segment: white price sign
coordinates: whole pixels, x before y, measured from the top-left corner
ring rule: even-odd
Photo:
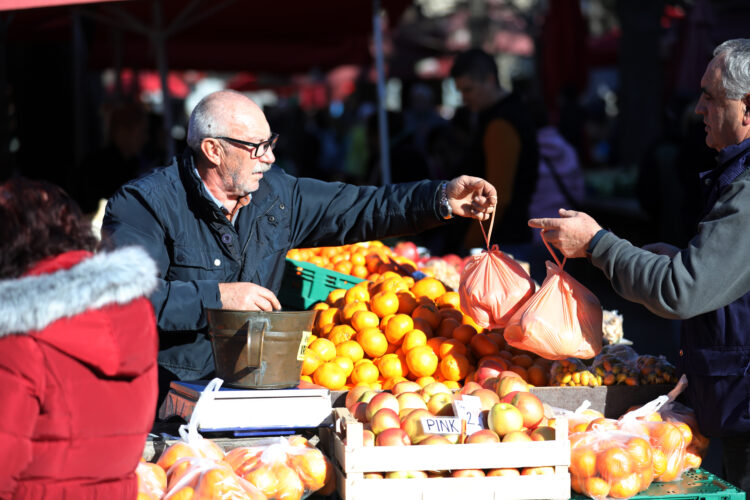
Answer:
[[[482,414],[481,401],[479,397],[467,395],[462,395],[460,399],[455,399],[453,402],[454,415],[460,420],[466,420],[466,436],[470,435],[480,430],[484,429]]]

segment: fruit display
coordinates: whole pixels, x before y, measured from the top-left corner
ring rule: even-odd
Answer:
[[[438,381],[423,386],[409,380],[398,382],[390,391],[377,391],[359,385],[347,392],[345,422],[341,424],[342,434],[333,441],[343,446],[335,452],[347,477],[358,476],[366,482],[378,481],[362,488],[382,488],[386,493],[388,479],[401,478],[423,479],[434,478],[478,478],[529,477],[540,477],[535,482],[526,483],[526,487],[552,487],[539,498],[555,498],[568,495],[567,471],[561,484],[555,466],[569,463],[569,446],[564,428],[562,434],[550,425],[545,416],[542,402],[529,391],[529,385],[514,372],[503,371],[490,389],[470,381],[458,392]],[[478,425],[469,428],[470,417],[460,426],[454,412],[457,404],[469,401],[468,395],[477,398]],[[431,487],[428,481],[419,485],[421,491],[403,498],[418,498]],[[487,488],[498,488],[503,484],[489,481]],[[366,453],[371,448],[383,448],[382,453]],[[512,490],[505,490],[504,497],[514,498]],[[451,483],[441,483],[441,488],[450,488]],[[384,450],[392,447],[395,453],[389,454]],[[518,495],[529,493],[517,491]],[[523,483],[514,483],[516,488]]]
[[[156,464],[141,462],[136,471],[138,477],[139,493],[138,500],[178,499],[183,500],[207,500],[217,498],[232,500],[264,500],[269,499],[299,500],[315,492],[324,495],[332,493],[335,488],[334,470],[324,454],[301,436],[293,436],[288,438],[276,437],[252,447],[238,447],[230,450],[226,453],[210,440],[202,440],[202,446],[195,446],[180,440],[165,449]]]

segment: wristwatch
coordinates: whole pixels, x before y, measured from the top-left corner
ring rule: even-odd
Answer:
[[[447,220],[453,218],[452,210],[448,200],[447,193],[447,182],[443,181],[441,184],[440,189],[438,208],[439,214],[442,218]]]

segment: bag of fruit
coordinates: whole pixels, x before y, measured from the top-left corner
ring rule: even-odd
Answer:
[[[653,466],[651,458],[651,446],[647,437],[625,430],[618,429],[612,424],[608,426],[596,426],[589,431],[576,433],[570,436],[571,448],[571,462],[570,469],[572,490],[597,500],[630,498],[649,487],[653,479]]]
[[[187,457],[178,460],[170,469],[168,476],[168,485],[164,500],[185,500],[210,499],[233,500],[266,500],[266,496],[257,488],[234,473],[230,465],[222,461],[218,462],[207,458]]]
[[[547,246],[556,263],[546,262],[547,276],[538,291],[514,313],[505,327],[504,338],[510,346],[533,352],[546,359],[583,358],[592,358],[602,350],[602,308],[600,302],[591,292],[562,270],[565,260],[560,264],[556,254]]]
[[[660,409],[673,400],[672,393],[659,397],[641,407],[627,413],[618,420],[620,428],[647,436],[652,448],[652,456],[654,480],[662,482],[671,482],[679,479],[684,471],[688,469],[685,462],[687,444],[683,432],[677,424],[662,420]]]
[[[686,445],[684,469],[699,468],[706,455],[710,441],[709,438],[701,434],[699,430],[696,416],[694,410],[683,404],[676,401],[676,397],[686,388],[688,383],[685,375],[682,375],[675,388],[669,394],[671,398],[659,411],[662,420],[676,425],[681,432]]]
[[[179,431],[181,439],[164,450],[156,463],[167,472],[179,459],[189,457],[204,458],[219,462],[224,458],[224,450],[211,440],[203,438],[197,430],[202,408],[211,401],[221,386],[223,379],[215,378],[209,382],[196,403],[188,423],[180,426]]]
[[[489,329],[504,328],[510,318],[534,293],[535,283],[523,267],[511,257],[499,250],[498,246],[489,244],[494,222],[494,213],[489,230],[486,234],[480,222],[487,247],[481,254],[473,256],[465,266],[460,278],[459,291],[461,310],[475,321],[478,325]]]
[[[154,463],[147,462],[141,459],[136,468],[136,473],[138,485],[138,500],[161,500],[165,492],[167,485],[167,476],[165,471],[161,467]]]
[[[288,439],[281,437],[274,438],[260,442],[256,446],[235,448],[227,453],[225,460],[237,475],[254,485],[269,499],[288,500],[298,500],[314,493],[325,495],[332,493],[335,488],[335,481],[333,467],[321,451],[310,445],[303,437],[295,436]]]

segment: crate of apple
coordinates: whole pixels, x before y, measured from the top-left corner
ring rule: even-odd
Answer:
[[[566,421],[548,422],[540,399],[529,392],[529,384],[512,372],[500,374],[492,388],[471,382],[455,393],[439,381],[422,386],[410,381],[399,382],[389,391],[378,391],[362,386],[352,388],[347,395],[345,408],[336,408],[336,430],[333,435],[332,450],[339,473],[339,490],[344,498],[380,498],[394,494],[399,498],[421,498],[427,494],[443,497],[459,495],[468,487],[485,489],[489,492],[502,488],[509,493],[507,498],[568,498],[570,494],[570,452]],[[454,401],[474,396],[480,407],[482,425],[468,430],[467,426],[455,425]],[[433,420],[446,423],[438,432],[432,432],[424,426]]]

